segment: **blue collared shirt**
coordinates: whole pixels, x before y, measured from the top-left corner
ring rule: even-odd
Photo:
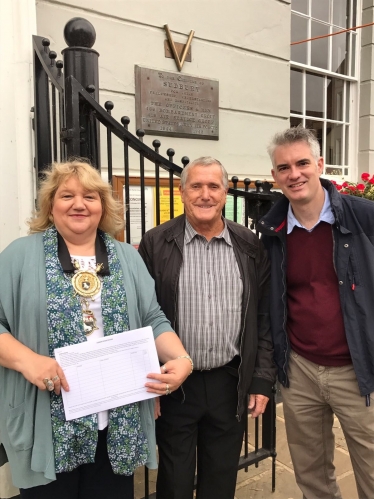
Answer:
[[[316,224],[310,229],[306,229],[296,218],[293,213],[292,208],[290,203],[289,205],[287,217],[287,234],[291,233],[295,226],[302,228],[310,232],[322,221],[328,223],[332,225],[335,221],[335,219],[331,207],[330,199],[327,190],[323,188],[325,196],[324,204],[320,214],[320,216]]]

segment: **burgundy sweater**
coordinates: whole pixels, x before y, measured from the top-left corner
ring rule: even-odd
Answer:
[[[287,237],[287,292],[288,312],[287,329],[292,349],[303,357],[318,365],[327,366],[342,366],[352,363],[345,334],[343,319],[339,297],[339,286],[333,263],[333,247],[332,226],[325,222],[321,222],[310,232],[297,226]]]

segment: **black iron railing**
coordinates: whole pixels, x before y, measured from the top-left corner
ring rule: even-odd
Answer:
[[[64,63],[60,60],[56,61],[57,54],[49,49],[50,41],[46,38],[37,36],[33,36],[34,98],[34,106],[32,110],[34,114],[33,125],[34,123],[35,151],[35,162],[37,185],[43,177],[43,172],[48,168],[52,161],[59,161],[66,157],[65,149],[60,137],[60,132],[63,128],[65,119],[64,114],[64,83],[62,69]]]
[[[155,194],[155,223],[160,225],[160,182],[168,182],[170,198],[169,205],[170,219],[175,216],[174,181],[180,177],[183,168],[190,161],[186,155],[181,158],[181,166],[174,164],[175,150],[168,148],[165,157],[160,154],[161,143],[157,139],[152,142],[153,149],[143,142],[144,130],[138,129],[135,136],[129,130],[130,119],[125,115],[118,122],[112,115],[114,103],[108,100],[103,107],[99,104],[98,53],[92,49],[96,35],[93,26],[85,19],[75,18],[67,23],[64,31],[65,39],[69,46],[63,50],[64,62],[56,60],[57,54],[49,49],[49,39],[33,36],[35,89],[34,123],[35,137],[35,158],[37,183],[52,161],[62,161],[74,157],[88,158],[94,166],[100,170],[102,165],[106,165],[109,183],[113,178],[113,172],[123,171],[124,180],[124,203],[126,214],[125,240],[131,242],[132,216],[130,205],[130,186],[132,177],[138,177],[140,186],[141,235],[146,232],[146,211],[145,190],[146,176],[154,178]],[[233,199],[233,220],[253,229],[259,218],[267,212],[276,199],[278,193],[271,192],[272,184],[260,181],[252,182],[247,178],[241,183],[237,177],[232,177],[232,185],[228,193]],[[262,418],[262,432],[257,421],[255,427],[255,451],[248,453],[248,426],[245,435],[245,454],[240,457],[238,469],[245,468],[269,457],[273,459],[272,487],[275,488],[275,392]],[[145,470],[145,499],[150,498],[148,474]],[[100,143],[100,134],[107,140]]]

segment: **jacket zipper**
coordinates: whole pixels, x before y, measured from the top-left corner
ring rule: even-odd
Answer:
[[[287,386],[288,381],[288,377],[286,367],[287,362],[287,358],[289,347],[288,337],[286,329],[286,324],[287,310],[285,297],[286,293],[286,289],[285,278],[286,280],[285,271],[285,264],[284,266],[285,260],[285,256],[284,245],[281,240],[282,256],[282,271],[283,289],[282,300],[284,308],[284,312],[283,317],[284,317],[283,324],[283,329],[285,336],[286,341],[286,345],[284,363],[282,368],[285,376],[286,384]]]
[[[288,377],[286,368],[287,362],[287,356],[289,349],[289,344],[288,337],[286,329],[286,325],[287,309],[285,297],[286,293],[286,286],[285,281],[286,277],[284,268],[285,266],[285,259],[284,242],[282,241],[282,237],[280,233],[275,235],[273,231],[268,234],[270,236],[275,236],[277,235],[280,241],[282,253],[282,281],[283,287],[282,300],[284,309],[283,318],[283,331],[285,336],[286,344],[286,348],[284,351],[285,354],[284,363],[282,367],[282,370],[284,374],[286,382],[285,384],[288,385]]]
[[[242,348],[243,343],[242,340],[245,328],[246,321],[246,317],[249,303],[250,295],[250,290],[249,288],[248,296],[243,318],[243,327],[241,331],[240,338],[240,363],[238,369],[238,386],[237,390],[239,396],[239,393],[239,389],[241,378],[241,374],[242,354]],[[239,414],[239,406],[240,400],[239,402],[239,397],[238,395],[237,413],[236,416],[237,421],[240,422],[241,418]],[[244,280],[243,282],[243,287],[244,285]],[[246,257],[249,258],[249,256]]]
[[[332,232],[333,248],[333,265],[335,272],[335,273],[338,279],[338,276],[335,263],[335,252],[336,246],[333,227],[332,225]]]
[[[175,299],[174,310],[174,322],[173,326],[174,330],[176,330],[177,310],[178,292],[179,277],[180,273],[180,269],[179,267],[178,277],[176,281],[175,291],[175,295],[177,299]],[[183,394],[182,405],[185,401],[185,393],[183,387],[183,383],[182,385],[181,383],[180,388]],[[175,237],[174,239],[175,243],[178,248],[181,252],[182,256],[182,264],[183,262],[183,253],[179,246],[177,241]]]

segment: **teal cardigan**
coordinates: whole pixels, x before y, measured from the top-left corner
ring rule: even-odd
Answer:
[[[40,390],[34,385],[30,383],[18,372],[0,366],[0,442],[4,445],[9,461],[14,485],[20,488],[28,488],[49,483],[56,479],[55,473],[50,410],[50,392]],[[48,336],[46,306],[46,283],[43,234],[39,233],[15,240],[0,255],[0,334],[9,332],[18,340],[39,354],[48,356]],[[173,331],[170,324],[158,305],[154,288],[154,283],[137,251],[130,245],[115,241],[115,245],[123,270],[131,329],[152,325],[155,338],[167,331]],[[150,468],[157,468],[154,422],[154,398],[140,403],[141,424],[149,442],[149,457],[146,465]]]

